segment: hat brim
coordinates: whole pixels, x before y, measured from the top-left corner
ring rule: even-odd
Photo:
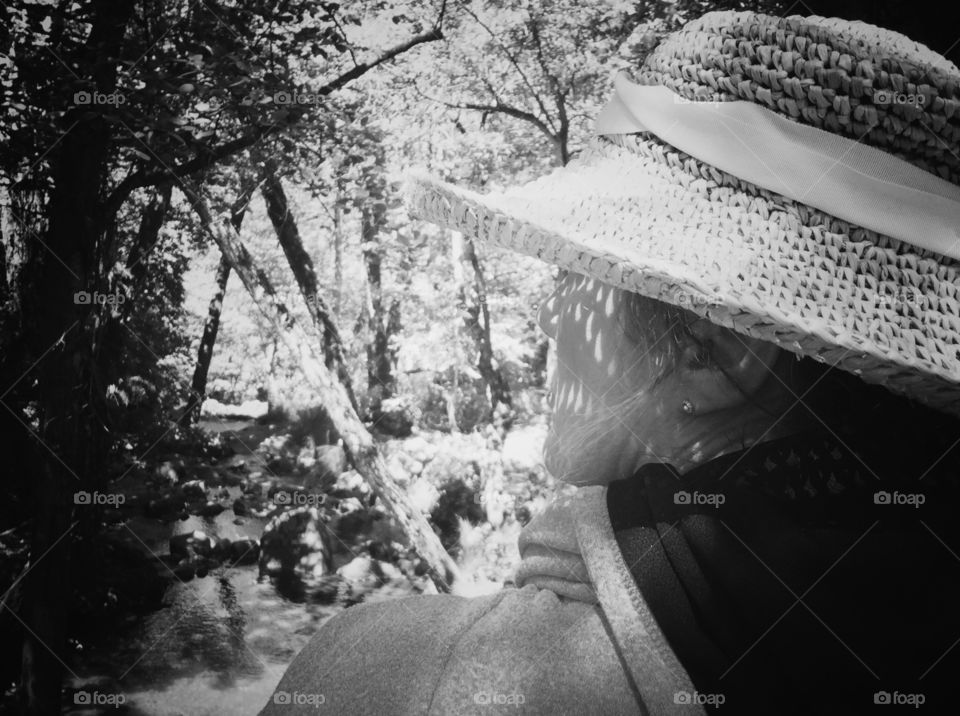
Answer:
[[[422,174],[411,176],[406,191],[414,215],[502,247],[515,250],[616,286],[691,310],[713,322],[841,368],[949,413],[960,414],[960,281],[956,262],[850,225],[807,206],[742,181],[643,135],[622,135],[617,143],[598,137],[572,163],[530,183],[504,192],[481,195]]]

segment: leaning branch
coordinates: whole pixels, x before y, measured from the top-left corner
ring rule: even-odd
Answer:
[[[228,220],[215,220],[204,197],[192,182],[180,181],[181,188],[199,218],[202,225],[217,244],[261,312],[272,324],[292,356],[297,359],[306,386],[314,391],[330,416],[334,426],[343,439],[344,449],[351,464],[364,478],[385,507],[407,536],[411,544],[428,567],[431,578],[439,591],[448,592],[459,575],[459,569],[445,549],[425,518],[412,506],[403,490],[398,485],[379,452],[373,438],[354,410],[344,387],[313,348],[314,344],[300,324],[281,302],[250,255],[244,249],[234,228]]]

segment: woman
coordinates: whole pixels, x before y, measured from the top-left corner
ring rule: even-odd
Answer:
[[[903,706],[941,713],[955,705],[952,681],[960,660],[960,541],[955,518],[960,402],[960,71],[940,56],[896,33],[841,20],[723,12],[706,15],[660,43],[631,81],[622,77],[597,122],[598,138],[570,165],[526,186],[484,197],[424,178],[414,181],[410,200],[423,217],[557,264],[565,272],[537,318],[558,346],[553,425],[544,450],[548,469],[581,489],[553,503],[523,530],[516,587],[475,600],[441,595],[353,607],[329,622],[290,666],[265,714],[281,713],[310,695],[334,713],[671,713],[857,714]]]

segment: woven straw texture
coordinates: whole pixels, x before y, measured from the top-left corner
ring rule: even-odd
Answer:
[[[960,263],[862,228],[739,179],[691,157],[646,133],[595,138],[571,164],[520,188],[484,196],[425,177],[413,178],[408,189],[411,208],[421,217],[600,280],[689,309],[716,323],[839,367],[942,410],[960,415]],[[960,72],[943,58],[900,35],[859,23],[813,18],[783,18],[726,12],[710,13],[659,44],[635,77],[638,82],[663,84],[691,99],[751,99],[798,121],[859,139],[957,183],[959,172]],[[872,92],[888,85],[900,92],[926,94],[922,111],[899,104],[871,105]]]
[[[864,142],[888,152],[955,183],[960,182],[960,70],[938,54],[900,34],[863,23],[816,17],[780,18],[750,13],[707,13],[661,41],[633,78],[639,84],[661,84],[692,100],[746,100],[756,102],[791,119]]]

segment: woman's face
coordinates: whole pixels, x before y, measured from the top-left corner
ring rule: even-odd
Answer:
[[[649,452],[637,432],[639,426],[616,420],[606,429],[599,444],[594,444],[589,455],[570,455],[566,466],[558,459],[564,444],[580,435],[592,412],[615,403],[643,388],[645,373],[643,353],[626,338],[618,318],[625,293],[621,290],[577,273],[567,273],[558,283],[557,288],[539,308],[537,319],[542,330],[555,341],[557,362],[553,385],[553,420],[544,448],[545,465],[552,475],[572,484],[591,484],[604,483],[623,476],[623,470],[630,470],[644,452]]]
[[[801,411],[782,419],[798,405],[797,392],[788,384],[793,357],[772,343],[738,334],[690,314],[683,323],[690,338],[678,346],[674,329],[681,316],[659,313],[657,301],[630,306],[630,311],[649,311],[642,330],[633,329],[628,337],[620,320],[628,292],[576,273],[567,273],[538,311],[538,322],[547,335],[555,340],[557,361],[553,385],[553,420],[544,447],[544,463],[552,475],[573,485],[602,484],[628,477],[645,462],[668,462],[682,473],[704,461],[756,442],[789,434],[809,426],[809,418]],[[705,362],[701,352],[709,345],[709,361]]]

